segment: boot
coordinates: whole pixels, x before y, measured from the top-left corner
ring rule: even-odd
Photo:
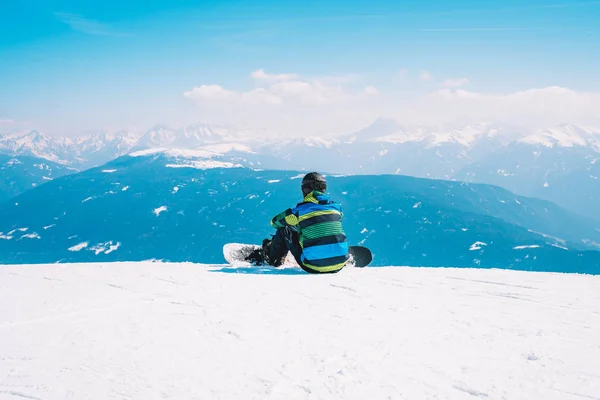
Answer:
[[[253,250],[249,255],[245,257],[245,261],[247,261],[254,265],[258,266],[263,265],[267,263],[262,249],[260,247],[259,249]]]
[[[269,261],[267,256],[268,252],[268,245],[264,244],[267,239],[264,239],[261,247],[252,251],[245,257],[245,261],[247,261],[257,266],[269,264]]]
[[[272,240],[268,239],[264,239],[262,245],[262,251],[265,256],[265,259],[268,264],[274,267],[278,267],[282,265],[285,259],[285,255],[282,257],[273,259],[270,257],[271,253],[271,248]]]

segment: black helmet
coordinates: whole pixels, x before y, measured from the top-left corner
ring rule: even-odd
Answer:
[[[305,197],[310,193],[315,190],[321,192],[325,192],[327,188],[327,184],[324,176],[316,172],[311,172],[304,176],[302,183],[302,192]]]

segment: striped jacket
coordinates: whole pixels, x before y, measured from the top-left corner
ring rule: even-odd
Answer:
[[[272,218],[271,226],[277,229],[287,226],[295,226],[299,232],[300,244],[303,250],[301,260],[305,267],[320,272],[328,272],[340,270],[348,260],[348,244],[342,224],[343,212],[340,204],[330,200],[329,196],[317,191],[313,191],[305,197],[303,201],[292,208],[286,210]]]

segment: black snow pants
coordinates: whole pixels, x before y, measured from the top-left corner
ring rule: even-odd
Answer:
[[[324,272],[316,271],[305,266],[301,261],[302,249],[300,242],[298,230],[292,226],[287,226],[278,229],[273,237],[269,248],[269,252],[268,256],[270,260],[282,260],[287,256],[288,252],[291,252],[298,265],[305,271],[309,273],[335,273],[340,271]]]

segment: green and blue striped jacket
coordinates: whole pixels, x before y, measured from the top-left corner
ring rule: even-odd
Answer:
[[[277,229],[287,226],[294,226],[299,230],[300,244],[303,250],[301,260],[305,267],[320,272],[330,272],[339,270],[343,268],[348,259],[348,242],[342,225],[343,213],[341,205],[333,201],[325,194],[317,191],[313,191],[305,197],[303,201],[292,208],[286,210],[272,218],[271,226]]]

